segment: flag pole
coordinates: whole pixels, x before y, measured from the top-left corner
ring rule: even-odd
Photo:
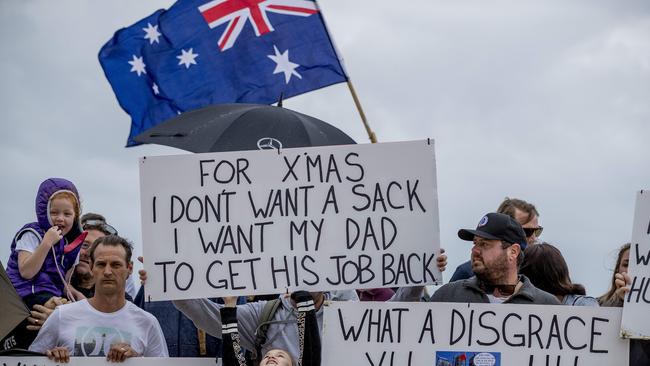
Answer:
[[[343,60],[340,54],[330,33],[322,11],[318,2],[314,0],[314,2],[319,13],[334,52],[337,56],[340,65],[344,73],[347,80],[347,84],[350,91],[356,107],[358,111],[371,143],[377,143],[377,139],[375,134],[370,127],[368,123],[364,112],[358,97],[350,79],[343,63]]]
[[[350,91],[355,104],[367,133],[371,143],[377,143],[377,139],[375,134],[370,127],[367,120],[355,90],[352,83],[348,77],[347,84]]]

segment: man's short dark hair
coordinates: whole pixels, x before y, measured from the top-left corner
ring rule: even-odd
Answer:
[[[121,246],[125,249],[126,255],[126,264],[131,263],[132,252],[133,246],[128,240],[117,235],[108,235],[103,237],[98,238],[91,246],[89,252],[89,256],[91,260],[91,263],[94,262],[94,253],[96,249],[99,245],[112,246]]]
[[[519,244],[520,246],[520,251],[517,258],[517,265],[518,269],[522,264],[524,259],[525,252],[524,254],[524,248],[521,248],[521,244]],[[502,249],[505,249],[514,244],[503,241],[501,241],[502,245]]]

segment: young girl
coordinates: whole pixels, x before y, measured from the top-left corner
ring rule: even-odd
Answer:
[[[321,347],[320,334],[314,304],[314,299],[311,293],[304,291],[296,291],[291,294],[292,301],[295,305],[297,312],[298,344],[300,353],[297,360],[286,350],[277,348],[268,350],[259,361],[259,366],[321,366]],[[236,297],[223,297],[225,305],[220,308],[220,312],[222,323],[223,366],[245,366],[251,363],[251,360],[247,360],[242,352],[237,317]],[[262,351],[258,348],[257,352]]]
[[[41,183],[36,198],[36,210],[37,222],[28,223],[21,228],[15,236],[11,246],[11,254],[7,266],[7,273],[18,293],[30,309],[36,304],[43,304],[50,298],[54,296],[62,296],[67,295],[65,277],[67,273],[74,265],[81,246],[70,245],[82,232],[79,224],[80,210],[79,196],[76,188],[72,182],[59,178],[50,178]]]

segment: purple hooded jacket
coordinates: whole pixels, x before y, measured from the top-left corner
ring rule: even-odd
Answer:
[[[51,247],[55,250],[56,257],[49,251],[39,272],[31,279],[24,279],[20,274],[18,263],[18,253],[15,249],[16,243],[22,235],[29,231],[36,235],[41,242],[45,234],[52,226],[49,216],[49,205],[52,197],[56,192],[67,191],[73,193],[79,203],[79,196],[76,188],[72,182],[61,178],[50,178],[41,183],[35,201],[36,216],[38,221],[24,225],[14,237],[11,246],[11,254],[7,264],[7,273],[18,294],[23,297],[40,292],[47,292],[57,296],[64,296],[64,284],[61,278],[74,265],[80,249],[80,245],[69,253],[64,254],[64,246],[82,233],[79,223],[79,217],[75,217],[72,229],[56,244]]]

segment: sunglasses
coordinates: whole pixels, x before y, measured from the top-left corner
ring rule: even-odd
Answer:
[[[104,232],[105,234],[110,235],[118,235],[118,233],[116,229],[112,226],[101,220],[88,220],[82,225],[83,230],[93,229],[97,229]]]
[[[533,235],[533,233],[536,237],[540,237],[543,231],[543,227],[539,226],[541,227],[533,228],[523,228],[523,229],[525,233],[526,237],[529,237]]]
[[[515,291],[517,284],[512,285],[508,284],[487,284],[480,280],[479,286],[482,290],[488,294],[492,294],[496,288],[502,296],[511,296]]]

